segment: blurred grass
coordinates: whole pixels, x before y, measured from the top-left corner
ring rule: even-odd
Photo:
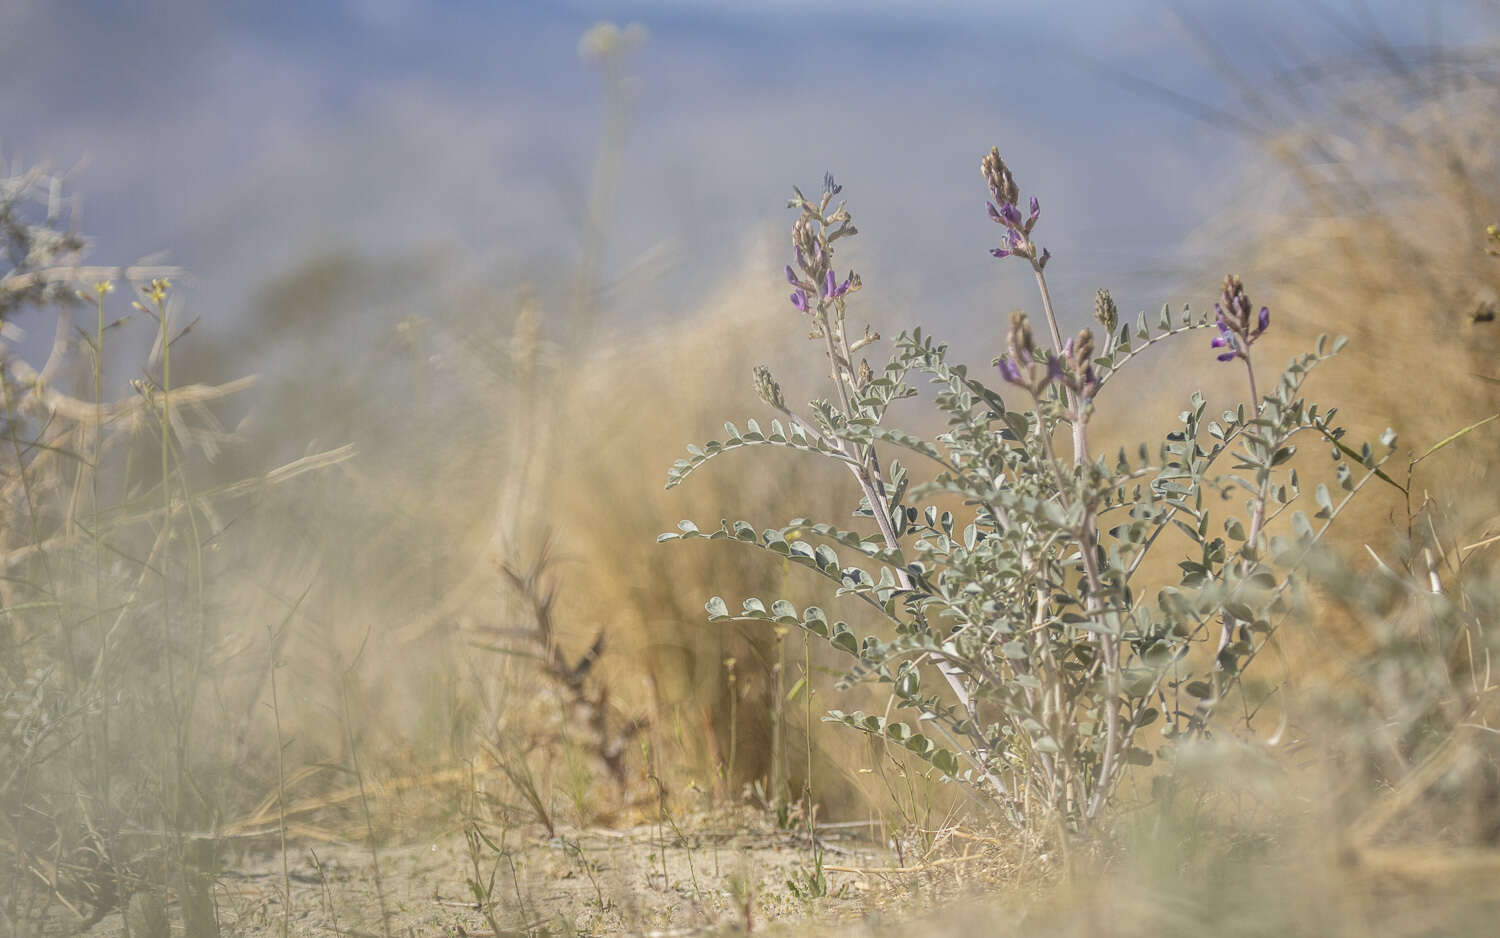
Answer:
[[[815,393],[814,356],[777,284],[779,248],[766,247],[717,295],[653,332],[613,323],[584,283],[587,331],[520,288],[475,284],[437,258],[318,257],[263,292],[247,333],[200,326],[174,348],[173,371],[193,382],[225,382],[249,355],[275,364],[251,403],[181,404],[167,468],[151,464],[162,439],[143,405],[105,423],[60,419],[7,357],[3,599],[7,767],[0,771],[5,919],[19,934],[66,927],[144,895],[196,896],[233,851],[272,849],[285,827],[291,841],[414,839],[477,819],[503,826],[622,823],[726,806],[759,781],[767,803],[795,796],[804,783],[800,648],[767,632],[706,625],[701,604],[709,595],[818,598],[817,583],[729,545],[656,546],[676,519],[843,517],[854,496],[842,476],[796,457],[742,458],[664,494],[665,468],[686,443],[716,436],[720,421],[758,413],[749,369],[768,361],[796,401]],[[1306,622],[1284,633],[1285,672],[1299,687],[1295,743],[1260,760],[1252,746],[1211,751],[1173,799],[1128,807],[1113,864],[1049,893],[1030,881],[1024,930],[1131,933],[1421,933],[1435,903],[1451,903],[1453,929],[1479,935],[1492,919],[1494,763],[1491,722],[1488,676],[1464,699],[1451,641],[1494,642],[1460,628],[1429,644],[1417,602],[1364,603],[1339,591],[1374,567],[1361,559],[1353,572],[1328,577]],[[1357,439],[1393,425],[1415,452],[1500,409],[1494,306],[1500,266],[1483,252],[1483,225],[1500,218],[1500,167],[1493,139],[1500,85],[1471,76],[1414,97],[1404,77],[1368,77],[1267,144],[1267,166],[1202,234],[1276,316],[1261,360],[1279,363],[1324,331],[1353,337],[1345,357],[1315,379],[1319,397],[1342,402]],[[1345,554],[1368,545],[1397,565],[1432,547],[1466,623],[1491,621],[1490,545],[1499,508],[1491,427],[1425,461],[1410,501],[1386,490],[1334,530]],[[813,725],[814,795],[829,816],[883,815],[930,830],[947,821],[951,797],[858,741]],[[1180,409],[1151,377],[1104,414],[1131,443]],[[1353,855],[1347,839],[1455,737],[1462,754]],[[120,374],[157,373],[160,358],[139,320],[109,334],[104,370],[128,402]],[[1171,349],[1175,397],[1200,380],[1223,393],[1232,380],[1202,347]],[[47,386],[88,401],[93,390],[87,343],[73,341]],[[537,569],[536,590],[551,595],[552,632],[537,632],[536,605],[496,568]],[[813,658],[814,714],[831,704],[824,660]],[[47,307],[23,311],[33,332],[57,325]],[[548,665],[552,641],[579,681]],[[907,325],[895,312],[873,325],[888,333]],[[975,928],[962,912],[941,928]],[[155,515],[164,494],[183,508]],[[1203,273],[1205,298],[1223,273]]]

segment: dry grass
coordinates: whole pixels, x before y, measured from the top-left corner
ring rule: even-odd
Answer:
[[[221,870],[267,850],[353,840],[366,847],[427,838],[449,845],[467,828],[530,838],[615,824],[652,824],[662,844],[673,818],[722,818],[758,782],[765,802],[796,800],[811,748],[814,793],[827,816],[875,816],[900,836],[894,856],[825,861],[834,883],[861,883],[860,913],[904,919],[940,899],[966,906],[920,928],[956,933],[997,922],[1012,932],[1416,934],[1436,924],[1481,935],[1492,918],[1494,759],[1490,678],[1466,674],[1490,636],[1465,631],[1468,649],[1426,649],[1429,685],[1381,667],[1420,643],[1421,604],[1391,601],[1373,610],[1328,591],[1308,622],[1285,633],[1277,672],[1300,689],[1286,747],[1230,746],[1206,754],[1175,800],[1146,807],[1151,779],[1137,779],[1113,844],[1082,857],[955,824],[953,796],[876,747],[805,721],[799,637],[705,624],[702,603],[709,595],[817,597],[816,584],[734,545],[656,545],[676,519],[842,517],[853,504],[846,480],[808,460],[742,457],[665,494],[665,470],[684,442],[714,436],[720,419],[757,413],[749,369],[772,361],[793,399],[808,398],[817,376],[781,362],[812,360],[777,284],[775,249],[747,262],[743,276],[681,321],[646,335],[597,328],[590,342],[525,294],[444,285],[444,270],[322,259],[265,294],[263,345],[280,345],[279,371],[241,411],[217,399],[241,342],[204,326],[174,348],[205,385],[177,390],[167,469],[152,465],[162,440],[153,397],[124,393],[95,410],[87,349],[64,327],[56,364],[29,369],[7,351],[6,475],[0,481],[4,682],[10,767],[0,763],[0,917],[21,935],[68,928],[141,895],[169,896],[185,929],[208,881],[229,902]],[[1393,425],[1415,452],[1500,409],[1500,323],[1482,321],[1500,283],[1500,264],[1483,254],[1482,228],[1500,217],[1500,174],[1490,117],[1500,111],[1500,87],[1476,81],[1392,114],[1381,83],[1349,93],[1343,109],[1278,138],[1252,203],[1217,212],[1225,228],[1205,231],[1277,319],[1262,348],[1282,360],[1323,331],[1352,336],[1346,356],[1317,379],[1319,397],[1340,401],[1357,438]],[[1336,539],[1346,551],[1367,544],[1394,566],[1433,547],[1440,579],[1486,623],[1491,529],[1499,515],[1492,426],[1424,462],[1410,494],[1371,497]],[[106,374],[160,373],[161,355],[137,324],[110,335]],[[353,312],[417,272],[431,280],[400,303],[423,317],[367,324]],[[1124,443],[1181,408],[1143,383],[1148,406],[1113,415]],[[1226,382],[1205,348],[1176,347],[1174,386]],[[1393,712],[1406,730],[1472,724],[1449,741],[1370,730]],[[825,660],[813,655],[813,714],[832,704]],[[1466,686],[1468,710],[1442,709]],[[1413,718],[1402,701],[1433,705]]]

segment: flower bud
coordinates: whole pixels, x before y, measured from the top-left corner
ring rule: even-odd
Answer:
[[[997,147],[984,156],[981,165],[983,175],[997,203],[1003,206],[1007,204],[1014,206],[1019,198],[1019,190],[1008,168],[1001,157]]]
[[[1118,325],[1118,309],[1108,290],[1100,288],[1096,293],[1094,305],[1094,317],[1101,325],[1108,335],[1114,335]]]
[[[786,411],[786,407],[780,386],[768,368],[762,364],[754,368],[753,373],[755,390],[758,397],[769,406],[780,411]]]
[[[1029,319],[1024,312],[1018,311],[1012,313],[1007,345],[1011,360],[1019,366],[1029,366],[1033,360],[1032,350],[1034,346],[1032,334],[1029,325]]]
[[[1094,338],[1091,330],[1083,329],[1074,339],[1069,342],[1069,364],[1077,375],[1081,376],[1091,364],[1095,349]]]

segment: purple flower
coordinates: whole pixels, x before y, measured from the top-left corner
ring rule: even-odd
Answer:
[[[1065,373],[1062,360],[1052,353],[1049,353],[1047,364],[1047,380],[1065,380]]]
[[[809,306],[807,296],[803,290],[799,289],[792,292],[790,299],[792,305],[800,311],[805,313],[809,311]]]
[[[798,285],[798,279],[791,265],[787,265],[785,269],[785,275],[788,283],[794,285]]]
[[[1249,347],[1269,328],[1270,316],[1268,307],[1260,307],[1258,315],[1252,314],[1252,306],[1242,283],[1237,276],[1230,275],[1225,278],[1220,299],[1214,306],[1219,334],[1211,342],[1211,347],[1224,350],[1217,356],[1219,361],[1230,361],[1236,358],[1248,358]]]
[[[1025,383],[1019,368],[1009,357],[1003,357],[997,360],[996,364],[1002,376],[1007,382],[1020,385]]]
[[[830,195],[838,195],[841,191],[843,186],[835,184],[834,178],[831,173],[825,173],[824,186],[824,192]]]
[[[1039,256],[1037,247],[1029,237],[1039,218],[1041,204],[1035,196],[1028,200],[1029,215],[1023,216],[1018,206],[1020,190],[995,147],[982,160],[981,169],[994,201],[987,202],[987,212],[992,220],[1008,229],[1008,245],[990,251],[995,258],[1018,256],[1028,259],[1038,271],[1043,268],[1051,254],[1044,249]]]
[[[852,273],[843,282],[839,283],[833,270],[829,269],[826,273],[823,289],[823,297],[830,299],[838,298],[846,294],[851,286],[853,277]]]
[[[1217,356],[1217,360],[1223,362],[1231,361],[1240,355],[1240,347],[1222,314],[1217,323],[1221,334],[1213,338],[1210,346],[1217,349],[1228,349]]]

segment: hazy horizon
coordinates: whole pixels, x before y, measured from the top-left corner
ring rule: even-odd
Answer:
[[[1193,298],[1170,293],[1193,255],[1213,253],[1188,238],[1235,190],[1257,151],[1239,119],[1267,130],[1245,91],[1276,86],[1277,77],[1306,64],[1370,63],[1486,41],[1492,23],[1476,4],[1332,4],[1287,0],[1250,9],[1232,3],[1078,3],[1059,10],[1021,3],[938,2],[915,14],[899,3],[688,3],[419,4],[397,0],[214,6],[159,0],[121,12],[104,3],[22,1],[4,13],[0,53],[19,77],[0,91],[0,154],[15,166],[47,161],[85,198],[82,225],[99,264],[157,258],[189,268],[207,328],[230,328],[262,288],[322,255],[351,253],[380,263],[415,256],[442,258],[459,276],[509,289],[529,281],[547,299],[575,262],[604,104],[600,74],[577,55],[579,36],[598,20],[643,24],[651,38],[629,65],[635,100],[602,264],[611,312],[633,323],[669,322],[742,273],[756,246],[783,236],[790,185],[816,186],[825,170],[838,175],[863,234],[847,257],[861,269],[880,317],[950,326],[1031,301],[1024,277],[998,270],[986,253],[997,231],[984,215],[978,156],[999,144],[1027,192],[1043,201],[1042,239],[1057,259],[1053,278],[1067,308],[1082,307],[1097,286],[1112,285],[1126,310]]]

